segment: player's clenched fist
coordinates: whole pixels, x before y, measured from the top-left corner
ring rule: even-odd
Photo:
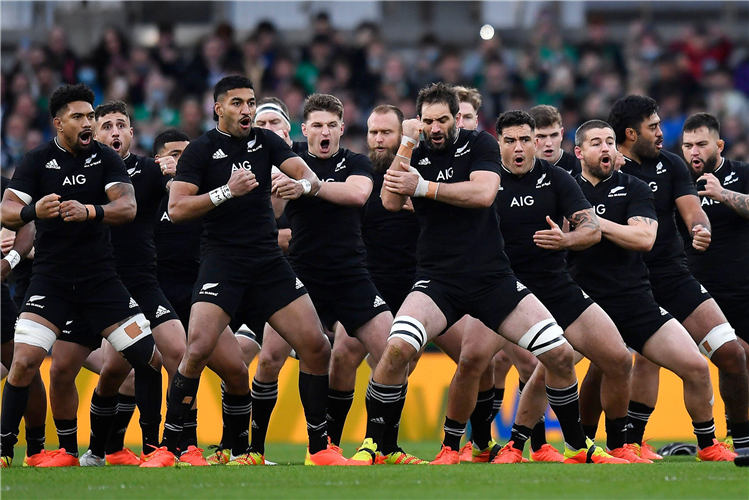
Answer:
[[[233,172],[227,184],[231,192],[232,197],[242,196],[248,193],[258,186],[255,175],[249,170],[240,169]]]
[[[45,196],[36,202],[36,210],[37,218],[42,219],[49,219],[54,218],[60,215],[60,196],[54,193]]]
[[[420,135],[424,129],[424,125],[421,120],[417,119],[409,119],[404,121],[402,125],[403,129],[403,135],[411,138],[417,141],[419,140]]]
[[[60,203],[60,216],[63,218],[64,222],[82,222],[88,220],[90,213],[83,204],[74,200],[68,200]]]

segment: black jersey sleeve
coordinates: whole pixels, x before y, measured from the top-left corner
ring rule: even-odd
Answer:
[[[186,182],[194,185],[200,188],[203,180],[205,170],[207,169],[208,163],[211,159],[211,156],[203,141],[192,141],[184,150],[178,161],[174,181]]]
[[[38,190],[39,188],[38,181],[40,177],[39,172],[39,168],[43,163],[42,159],[37,159],[36,155],[30,154],[25,155],[15,170],[12,178],[8,187],[13,190],[28,195],[32,201],[38,200],[41,196]]]
[[[688,168],[682,159],[675,155],[671,155],[672,162],[673,182],[673,192],[674,200],[682,196],[690,194],[697,196],[698,194],[690,175]]]
[[[256,129],[261,130],[265,137],[266,144],[267,144],[271,165],[279,166],[286,160],[297,156],[286,142],[273,132],[269,132],[263,129]]]
[[[353,160],[350,165],[349,176],[357,175],[366,177],[372,180],[374,179],[373,172],[373,167],[371,161],[368,156],[360,154],[354,154],[352,160]]]
[[[480,132],[471,147],[472,160],[470,168],[470,172],[481,171],[490,171],[499,175],[501,170],[499,147],[497,141],[487,132]]]
[[[643,217],[658,221],[655,206],[655,198],[653,193],[649,186],[642,181],[631,176],[630,181],[630,189],[629,203],[627,207],[627,219],[634,217]]]
[[[566,218],[568,218],[578,211],[584,210],[592,208],[592,206],[583,193],[575,179],[560,167],[553,167],[555,176],[554,181],[558,191],[559,208]]]
[[[101,147],[102,165],[105,170],[104,178],[105,190],[112,184],[117,183],[124,183],[131,184],[131,181],[126,169],[124,162],[117,152],[108,147]]]

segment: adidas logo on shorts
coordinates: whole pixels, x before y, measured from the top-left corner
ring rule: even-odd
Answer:
[[[260,428],[258,424],[253,420],[251,423],[252,430],[253,429],[258,429]]]
[[[212,156],[213,159],[215,160],[227,158],[227,155],[221,150],[223,149],[218,149]]]
[[[169,314],[171,311],[160,305],[159,305],[155,314],[155,317],[158,318],[166,314]]]
[[[517,292],[519,292],[526,289],[527,287],[520,282],[518,280],[516,283],[516,288]]]
[[[384,418],[380,417],[377,417],[370,419],[370,423],[371,422],[384,425],[385,423]]]
[[[384,300],[378,295],[376,295],[374,302],[374,307],[376,308],[386,304]]]
[[[664,316],[668,314],[668,313],[664,308],[660,307],[659,308],[659,309],[661,316]]]
[[[300,279],[297,276],[296,280],[295,289],[300,289],[304,286]]]
[[[429,165],[431,164],[430,159],[425,157],[418,162],[418,165],[424,166]]]
[[[138,306],[137,302],[131,297],[129,303],[129,308],[137,308]]]

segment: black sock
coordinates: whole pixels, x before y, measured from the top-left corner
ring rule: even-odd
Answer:
[[[266,437],[272,412],[277,402],[278,396],[278,381],[267,383],[262,383],[253,378],[252,385],[252,421],[251,426],[252,438],[251,449],[256,452],[264,454]]]
[[[491,428],[495,389],[493,387],[486,391],[479,392],[476,405],[470,418],[472,432],[471,439],[478,450],[482,450],[488,447],[491,437]]]
[[[230,433],[232,444],[232,455],[237,456],[249,452],[249,434],[250,418],[252,406],[252,398],[251,391],[243,395],[235,395],[227,392],[224,397],[223,408],[226,413],[227,419],[227,426]]]
[[[54,419],[54,421],[57,431],[60,449],[65,449],[66,452],[78,458],[78,448],[77,433],[78,429],[77,424],[77,418],[68,420],[60,419]]]
[[[308,437],[309,441],[309,453],[313,454],[326,449],[328,445],[328,436],[327,429],[326,412],[328,388],[328,375],[314,375],[299,371],[299,390],[307,424]]]
[[[142,450],[152,450],[159,446],[159,432],[161,421],[162,387],[162,373],[146,363],[146,365],[135,366],[135,398],[140,414],[139,422],[142,433]]]
[[[198,391],[200,378],[188,378],[178,372],[174,376],[169,392],[169,403],[167,411],[162,442],[161,445],[167,447],[173,454],[178,455],[180,437],[184,424],[185,419],[193,404]],[[154,450],[143,450],[147,453]]]
[[[645,428],[654,409],[642,403],[631,401],[629,403],[627,421],[626,443],[641,444],[644,436]]]
[[[392,417],[392,421],[387,425],[384,432],[382,445],[379,450],[381,454],[386,455],[400,450],[398,443],[398,438],[401,418],[406,399],[408,387],[407,383],[402,386],[400,396]]]
[[[587,449],[586,437],[581,425],[580,420],[578,385],[577,380],[573,385],[566,388],[561,389],[546,387],[546,391],[550,406],[556,415],[563,433],[565,443],[573,450]]]
[[[197,407],[189,410],[184,421],[182,431],[180,437],[179,448],[181,452],[186,452],[190,445],[197,447]]]
[[[502,406],[505,390],[504,388],[496,388],[495,386],[494,393],[494,397],[492,411],[492,420],[493,422],[500,411]]]
[[[27,426],[25,429],[26,434],[27,450],[26,452],[29,457],[41,452],[44,448],[45,444],[45,425],[31,428]]]
[[[715,438],[715,430],[714,419],[710,419],[709,421],[703,422],[693,422],[694,432],[697,438],[698,446],[701,450],[713,445],[713,441]]]
[[[14,458],[14,445],[18,442],[19,427],[28,403],[29,391],[29,386],[23,387],[13,386],[10,382],[6,381],[2,397],[2,410],[0,414],[0,456]]]
[[[346,391],[340,391],[329,388],[327,403],[327,413],[326,417],[328,425],[328,434],[333,444],[340,445],[343,430],[346,418],[353,402],[354,394],[354,390]]]
[[[112,423],[105,449],[105,454],[112,454],[120,451],[124,449],[124,445],[125,433],[134,413],[136,406],[136,400],[134,396],[125,395],[120,393],[118,395],[117,412]],[[145,454],[150,451],[144,450]]]
[[[384,441],[384,435],[388,426],[393,424],[394,417],[399,406],[399,402],[403,387],[402,385],[388,385],[380,384],[370,380],[366,395],[367,422],[366,437],[372,439],[376,445],[380,446]]]
[[[532,429],[518,424],[513,424],[511,431],[511,435],[510,439],[513,443],[513,448],[523,451],[526,441],[530,438],[532,433]]]
[[[730,423],[730,435],[732,436],[734,445],[734,449],[749,448],[749,420],[744,422],[736,423]]]
[[[95,390],[91,398],[90,411],[91,428],[89,450],[96,456],[100,458],[104,458],[106,450],[108,438],[113,428],[113,425],[118,408],[118,395],[107,397],[101,397]]]
[[[537,422],[532,431],[531,438],[531,448],[533,452],[540,450],[543,445],[547,444],[546,436],[545,417],[546,416],[542,416],[540,420]]]
[[[597,433],[598,424],[594,424],[596,425],[583,425],[583,429],[585,433],[586,437],[594,441]],[[626,428],[626,423],[625,425],[625,430]]]
[[[443,442],[444,446],[449,447],[454,451],[459,451],[460,447],[460,442],[465,432],[466,423],[461,423],[446,417],[444,425],[444,438]]]
[[[609,450],[614,450],[623,447],[626,441],[627,417],[623,417],[616,419],[605,419],[605,426],[607,437],[606,443]]]
[[[725,413],[726,431],[726,437],[732,436],[731,424],[729,420],[728,415],[729,414]]]
[[[222,435],[221,440],[219,444],[219,449],[224,450],[226,449],[231,450],[231,438],[227,424],[227,419],[225,411],[223,409],[223,403],[222,405]],[[225,384],[222,380],[221,386],[222,404],[224,399],[225,393]],[[254,418],[254,411],[252,415]]]

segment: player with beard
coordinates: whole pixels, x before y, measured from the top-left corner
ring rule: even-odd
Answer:
[[[581,161],[582,173],[577,180],[587,198],[599,214],[603,240],[589,249],[570,253],[570,274],[612,318],[628,346],[649,360],[672,371],[683,380],[685,405],[693,421],[694,430],[700,444],[709,432],[700,422],[712,421],[712,391],[708,366],[682,325],[655,301],[648,280],[648,270],[642,256],[653,248],[660,223],[656,221],[657,207],[653,193],[643,181],[614,169],[616,146],[614,131],[605,121],[593,120],[584,124],[577,130],[575,138],[577,156]],[[711,438],[711,446],[701,444],[697,459],[711,461],[731,460],[734,454]],[[636,448],[639,444],[628,431],[625,438],[626,445]]]
[[[11,466],[19,424],[27,405],[30,385],[44,358],[74,311],[86,320],[94,332],[98,332],[135,367],[136,396],[144,424],[157,429],[160,421],[161,385],[161,357],[155,346],[147,320],[116,274],[108,226],[125,224],[133,220],[136,214],[135,194],[122,160],[117,153],[93,140],[94,94],[85,84],[61,87],[52,95],[49,106],[57,134],[54,140],[28,153],[17,169],[2,203],[3,225],[16,230],[31,221],[36,221],[35,257],[32,278],[16,329],[14,357],[4,392],[0,424],[2,467]],[[60,449],[56,459],[59,465],[78,465],[77,450]]]
[[[683,127],[682,151],[693,178],[696,181],[702,206],[712,223],[712,239],[709,248],[703,252],[696,251],[690,243],[690,235],[680,223],[690,270],[712,295],[736,332],[739,343],[749,358],[749,312],[746,307],[749,302],[749,212],[749,164],[722,157],[724,141],[720,139],[720,124],[716,117],[707,113],[699,113],[688,117]],[[734,421],[729,418],[727,424],[736,451],[749,449],[749,424],[746,419]],[[742,413],[746,418],[749,409],[744,408]]]
[[[385,352],[373,373],[366,397],[368,421],[365,441],[348,463],[353,466],[373,464],[387,427],[393,424],[409,363],[428,342],[467,314],[474,316],[493,330],[532,351],[548,366],[547,379],[549,397],[565,432],[565,438],[576,460],[595,461],[608,458],[604,451],[587,444],[579,420],[576,379],[573,366],[572,350],[546,309],[513,275],[505,255],[494,202],[499,185],[499,155],[497,143],[489,134],[458,130],[456,124],[459,112],[458,98],[450,86],[438,82],[419,91],[416,108],[420,118],[403,121],[403,138],[396,158],[385,176],[382,193],[383,204],[388,211],[402,210],[407,197],[411,196],[421,229],[417,251],[418,269],[414,285],[395,318]],[[457,452],[466,423],[447,418],[445,426],[447,442],[437,457]],[[461,394],[451,393],[451,404],[457,400],[464,407],[474,408],[478,391],[478,377],[459,389]],[[422,130],[425,140],[416,148]]]
[[[277,135],[252,125],[256,104],[252,82],[245,77],[234,76],[221,79],[214,88],[214,113],[219,125],[191,143],[181,156],[170,192],[169,212],[173,221],[179,222],[203,216],[200,273],[194,289],[187,349],[171,387],[167,420],[161,454],[166,457],[176,452],[180,428],[197,392],[200,375],[222,335],[228,334],[237,343],[227,326],[239,310],[268,322],[296,351],[300,358],[299,388],[307,422],[310,443],[305,461],[308,465],[335,465],[343,462],[342,457],[328,446],[325,416],[330,346],[323,336],[319,319],[303,285],[290,268],[278,246],[276,226],[271,205],[271,167],[275,165],[292,178],[275,190],[285,199],[313,196],[320,190],[320,181]],[[245,379],[246,388],[239,394],[227,393],[224,402],[232,431],[232,460],[227,465],[250,465],[258,462],[250,452],[248,434],[251,400],[249,380]]]
[[[621,170],[646,182],[653,189],[659,224],[655,246],[643,257],[649,269],[650,281],[656,302],[681,322],[702,351],[720,370],[720,392],[725,402],[728,419],[740,422],[746,420],[749,395],[746,356],[730,324],[708,291],[693,277],[688,268],[682,240],[676,227],[675,214],[677,210],[692,237],[692,247],[703,253],[711,243],[711,223],[702,208],[688,169],[681,158],[662,149],[663,138],[656,101],[648,97],[632,95],[617,100],[611,110],[609,120],[626,161]],[[633,374],[629,429],[634,435],[630,442],[640,443],[649,417],[653,410],[657,399],[659,367],[640,356],[636,358]],[[714,435],[713,419],[694,423],[698,432],[698,448],[703,449],[712,447]]]

